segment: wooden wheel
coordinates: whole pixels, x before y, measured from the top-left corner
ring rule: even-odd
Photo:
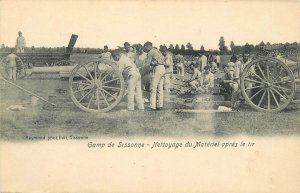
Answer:
[[[72,71],[71,75],[69,79],[69,84],[70,94],[72,99],[76,106],[83,110],[87,112],[106,112],[114,108],[121,100],[123,96],[124,92],[124,80],[122,75],[118,69],[117,65],[113,61],[102,59],[99,61],[92,61],[85,64],[77,65]]]
[[[25,72],[25,64],[24,66],[23,62],[20,57],[17,56],[16,59],[16,77],[17,79],[21,79],[25,77],[26,73]],[[3,78],[4,77],[6,79],[10,79],[9,74],[9,69],[10,71],[9,65],[7,61],[7,57],[3,57],[0,62],[0,72]]]
[[[292,71],[284,63],[277,59],[269,57],[264,57],[253,60],[249,63],[245,68],[242,74],[241,79],[241,87],[242,93],[245,99],[250,106],[255,109],[260,111],[269,112],[275,112],[280,111],[286,107],[292,100],[295,93],[295,80]]]

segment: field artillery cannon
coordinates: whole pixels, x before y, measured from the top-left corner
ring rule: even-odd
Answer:
[[[70,97],[76,106],[82,110],[88,112],[106,112],[112,109],[119,104],[124,95],[124,89],[125,85],[123,77],[119,70],[117,65],[114,61],[105,59],[98,59],[100,60],[91,61],[84,64],[76,64],[72,66],[62,66],[40,67],[34,67],[30,69],[22,69],[22,76],[19,76],[19,79],[30,76],[34,74],[59,74],[65,78],[69,78],[69,93]],[[27,92],[27,90],[21,88],[17,85],[7,80],[8,72],[7,65],[2,65],[0,70],[2,76],[5,81]],[[41,96],[40,98],[45,101]]]
[[[16,53],[17,57],[17,78],[22,78],[26,75],[24,73],[25,69],[29,69],[34,67],[57,66],[70,66],[74,64],[74,63],[70,61],[70,56],[78,37],[78,35],[72,34],[67,49],[66,47],[66,52],[62,53],[53,53],[49,52],[35,53]],[[6,58],[9,53],[0,53],[0,59],[1,57],[0,64],[1,68],[2,71],[8,69],[7,66],[7,58]],[[7,78],[5,75],[9,73],[3,73],[4,77]]]

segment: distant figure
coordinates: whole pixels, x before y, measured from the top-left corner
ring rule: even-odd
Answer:
[[[200,55],[199,62],[200,66],[199,67],[201,72],[205,71],[204,70],[204,67],[207,66],[207,58],[202,52]]]
[[[100,54],[100,58],[105,59],[111,59],[111,54],[108,49],[108,47],[106,44],[104,47],[104,52]]]
[[[211,65],[214,60],[212,53],[209,53],[208,58],[207,56],[208,64],[210,64]]]
[[[217,60],[216,63],[217,63],[217,67],[220,68],[220,55],[217,54],[215,59]]]
[[[18,35],[19,35],[16,40],[16,52],[19,53],[24,53],[24,48],[26,47],[26,43],[25,39],[22,35],[22,32],[20,31],[19,30]]]
[[[11,49],[11,53],[7,56],[7,60],[9,71],[9,79],[14,80],[16,80],[16,67],[17,69],[16,63],[17,57],[14,53],[14,51],[15,50]]]
[[[173,73],[173,65],[174,65],[173,61],[173,57],[172,53],[167,50],[167,47],[163,46],[162,50],[161,51],[162,55],[164,56],[165,64],[165,71],[168,73],[166,74],[165,75],[164,89],[168,92],[170,92],[171,85],[170,78],[172,77]]]
[[[177,68],[177,73],[180,77],[181,81],[182,80],[185,74],[184,61],[184,57],[181,55],[179,54],[175,56],[175,60]]]

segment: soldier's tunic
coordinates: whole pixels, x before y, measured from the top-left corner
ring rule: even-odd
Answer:
[[[17,36],[16,43],[16,52],[19,53],[24,53],[24,49],[26,46],[26,42],[24,37],[23,36],[19,36],[18,38]]]
[[[201,58],[200,59],[200,63],[199,61],[200,65],[200,71],[203,71],[205,66],[207,66],[207,57],[204,55],[203,54]]]
[[[132,61],[132,60],[122,53],[121,56],[118,62],[119,68],[123,75],[125,80],[127,81],[127,88],[128,92],[127,96],[128,102],[127,106],[128,110],[134,110],[134,100],[135,98],[138,106],[138,109],[144,109],[144,105],[143,100],[141,86],[141,77],[139,72],[136,66]]]
[[[153,68],[151,74],[150,96],[150,108],[153,109],[159,108],[163,107],[163,84],[164,80],[163,76],[165,72],[164,62],[164,58],[160,51],[154,48],[153,48],[148,52],[147,57],[145,63],[146,66],[152,66]]]
[[[8,55],[7,58],[8,65],[9,69],[9,79],[16,80],[16,64],[17,56],[13,53],[12,53]]]
[[[126,55],[129,59],[130,58],[135,64],[137,56],[136,53],[135,53],[131,51],[127,52],[126,51]]]

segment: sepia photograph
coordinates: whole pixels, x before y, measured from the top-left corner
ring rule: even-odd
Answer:
[[[66,1],[0,0],[0,192],[58,192],[80,192],[84,193],[99,192],[211,192],[284,192],[295,193],[300,191],[300,169],[299,165],[300,149],[300,2],[296,0],[284,1],[217,1],[135,0],[126,1],[86,0]]]

